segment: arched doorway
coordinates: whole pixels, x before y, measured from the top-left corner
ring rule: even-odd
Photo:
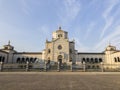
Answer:
[[[62,55],[59,55],[58,57],[58,61],[61,65],[62,63]]]

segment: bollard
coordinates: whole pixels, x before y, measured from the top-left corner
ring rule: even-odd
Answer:
[[[26,71],[29,71],[29,62],[27,60],[26,67]]]
[[[3,62],[0,62],[0,72],[2,72],[3,68]]]

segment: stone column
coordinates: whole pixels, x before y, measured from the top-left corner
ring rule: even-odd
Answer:
[[[0,62],[0,72],[2,72],[3,68],[3,62]]]
[[[58,60],[58,64],[57,71],[60,72],[60,62]]]
[[[104,72],[103,66],[103,62],[99,63],[101,64],[101,72]]]
[[[86,69],[86,64],[87,63],[83,62],[83,70],[85,73]]]
[[[73,63],[71,61],[71,66],[70,67],[72,73],[73,71]]]
[[[47,72],[47,61],[45,61],[44,67],[44,71]]]
[[[26,71],[29,71],[29,62],[27,60],[26,65]]]

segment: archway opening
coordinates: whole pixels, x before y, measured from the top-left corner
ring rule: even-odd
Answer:
[[[16,62],[19,63],[20,63],[20,58],[18,57]]]
[[[62,63],[62,55],[59,55],[58,57],[58,61],[61,65]]]

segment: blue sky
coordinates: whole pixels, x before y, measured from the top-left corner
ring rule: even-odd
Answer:
[[[120,49],[120,0],[0,0],[0,46],[7,44],[8,40],[10,40],[12,45],[14,46],[17,51],[30,51],[28,52],[34,51],[32,52],[38,51],[36,52],[42,51],[45,47],[45,43],[46,39],[51,40],[52,34],[53,31],[57,30],[59,26],[61,26],[63,30],[68,31],[69,33],[69,40],[71,40],[75,39],[76,45],[76,49],[80,52],[100,52],[104,50],[106,46],[110,43]]]

